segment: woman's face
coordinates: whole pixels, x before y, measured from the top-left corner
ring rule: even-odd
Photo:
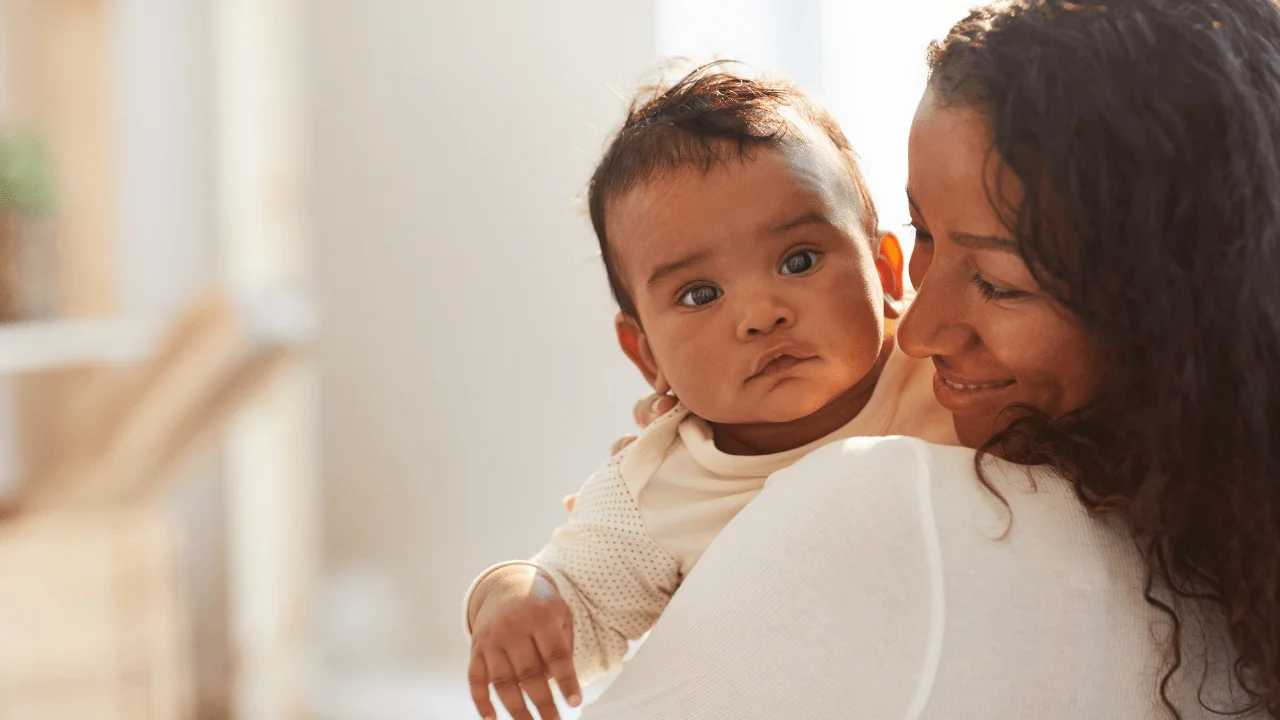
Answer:
[[[1096,342],[1067,310],[1039,287],[1017,252],[1017,245],[989,200],[986,188],[1014,208],[1021,200],[1023,187],[1011,171],[998,173],[1002,161],[993,150],[988,120],[978,111],[939,104],[930,90],[919,105],[910,134],[908,192],[917,239],[909,273],[919,294],[899,326],[899,344],[908,355],[932,359],[936,368],[934,391],[941,404],[954,414],[958,438],[969,447],[981,446],[1016,416],[1000,412],[1012,403],[1024,404],[1055,418],[1090,403],[1097,394],[1099,355]]]

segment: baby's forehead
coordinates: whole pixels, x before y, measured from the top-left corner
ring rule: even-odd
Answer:
[[[610,208],[607,217],[609,241],[620,271],[630,284],[644,283],[652,268],[674,258],[697,257],[707,261],[720,257],[735,258],[755,247],[770,253],[780,249],[778,243],[796,243],[801,227],[827,226],[854,242],[868,242],[858,193],[843,191],[834,170],[807,162],[812,158],[788,153],[779,148],[771,148],[705,171],[695,167],[672,168],[620,197]]]
[[[821,211],[832,224],[847,228],[856,235],[865,234],[859,229],[867,211],[853,161],[823,135],[796,135],[782,137],[775,143],[760,143],[733,153],[721,152],[717,156],[699,161],[686,160],[655,167],[640,181],[618,194],[608,204],[607,220],[610,225],[648,223],[672,215],[672,207],[679,206],[685,219],[746,212],[764,222],[771,221],[758,205],[763,204],[775,210],[774,214],[787,215],[800,206],[822,205]],[[734,207],[731,201],[735,198],[752,200],[752,207]]]

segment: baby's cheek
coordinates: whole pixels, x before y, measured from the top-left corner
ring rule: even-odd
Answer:
[[[693,370],[684,376],[680,384],[685,390],[675,389],[676,395],[691,412],[712,422],[743,422],[751,417],[750,407],[743,407],[748,400],[740,381],[735,380],[726,367],[707,364],[692,366]]]
[[[854,377],[841,379],[855,381],[871,370],[880,354],[884,336],[882,328],[873,313],[867,312],[849,319],[845,332],[837,335],[838,339],[833,344],[832,349],[837,357],[841,372],[849,373]]]
[[[674,393],[684,404],[692,409],[694,405],[705,406],[715,401],[719,393],[719,387],[723,382],[723,372],[718,370],[713,358],[704,357],[702,353],[684,353],[672,358],[667,374],[667,378],[672,387]]]

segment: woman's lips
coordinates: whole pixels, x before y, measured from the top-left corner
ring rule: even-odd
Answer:
[[[953,413],[963,413],[977,410],[998,412],[1012,401],[1011,390],[1016,384],[1014,379],[994,380],[978,380],[947,377],[938,372],[934,377],[934,391],[938,402]]]

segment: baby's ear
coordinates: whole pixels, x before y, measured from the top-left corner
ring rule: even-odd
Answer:
[[[666,384],[661,371],[653,355],[646,336],[638,320],[623,313],[618,313],[615,319],[615,328],[620,348],[642,374],[648,384],[661,394],[666,392]]]
[[[885,298],[885,317],[891,319],[899,318],[905,312],[904,293],[904,255],[899,241],[895,234],[885,230],[881,235],[875,264],[879,274]]]

